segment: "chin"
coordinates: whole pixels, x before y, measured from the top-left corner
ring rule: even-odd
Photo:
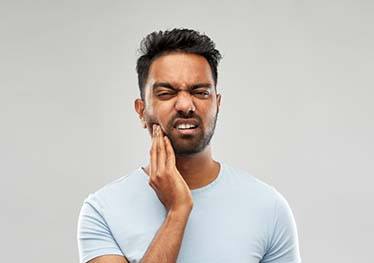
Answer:
[[[191,148],[187,149],[183,148],[185,149],[179,149],[175,150],[175,154],[180,156],[187,155],[193,155],[201,152],[204,149],[200,150],[196,148]]]
[[[200,141],[196,143],[192,142],[188,143],[189,142],[182,144],[183,145],[176,143],[177,144],[173,144],[174,151],[176,155],[193,155],[201,152],[205,149],[208,144],[204,143],[204,141]]]

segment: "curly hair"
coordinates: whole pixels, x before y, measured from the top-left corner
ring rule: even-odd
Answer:
[[[191,29],[179,29],[175,28],[175,29],[163,31],[153,32],[147,35],[140,43],[140,56],[137,61],[136,69],[138,76],[138,84],[141,97],[144,101],[144,89],[148,76],[150,67],[153,61],[157,58],[168,53],[174,52],[191,53],[203,56],[209,64],[212,72],[213,79],[216,86],[218,76],[217,67],[219,62],[222,58],[221,54],[215,47],[215,43],[207,36]]]

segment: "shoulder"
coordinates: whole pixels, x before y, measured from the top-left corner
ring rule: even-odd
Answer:
[[[109,207],[113,205],[120,200],[124,201],[133,199],[134,195],[136,195],[142,192],[147,191],[148,186],[147,181],[147,176],[142,171],[140,167],[131,171],[125,175],[120,177],[115,180],[108,183],[104,185],[98,189],[90,193],[84,201],[84,203],[87,203],[97,209],[105,207]]]
[[[288,262],[300,262],[300,258],[298,246],[298,240],[297,227],[291,207],[283,194],[272,185],[263,181],[242,169],[226,165],[228,174],[227,178],[230,178],[236,184],[235,189],[240,190],[248,205],[255,208],[256,213],[259,217],[266,227],[266,256],[262,262],[273,262],[271,260],[277,257],[288,258],[293,260]]]
[[[255,176],[251,173],[242,168],[236,166],[228,165],[227,163],[223,163],[225,172],[227,174],[226,179],[227,177],[228,184],[232,184],[235,189],[244,191],[257,199],[266,199],[273,203],[277,200],[282,199],[282,195],[278,192],[274,186]]]
[[[224,168],[226,175],[224,184],[227,189],[227,195],[235,196],[236,203],[242,203],[252,211],[256,211],[259,216],[267,219],[269,224],[273,224],[280,217],[289,217],[291,211],[287,201],[281,192],[276,189],[276,187],[260,179],[244,169],[225,164],[224,163]]]

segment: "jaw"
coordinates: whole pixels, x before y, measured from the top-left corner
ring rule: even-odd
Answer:
[[[171,142],[176,155],[183,156],[187,156],[194,155],[203,151],[209,143],[211,136],[207,136],[200,127],[195,128],[194,134],[182,134],[181,132],[174,128],[168,136]]]

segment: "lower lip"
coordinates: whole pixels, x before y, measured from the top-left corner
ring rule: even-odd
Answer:
[[[197,134],[198,127],[192,129],[188,129],[180,130],[175,128],[175,129],[177,132],[177,133],[185,135],[192,135]]]

